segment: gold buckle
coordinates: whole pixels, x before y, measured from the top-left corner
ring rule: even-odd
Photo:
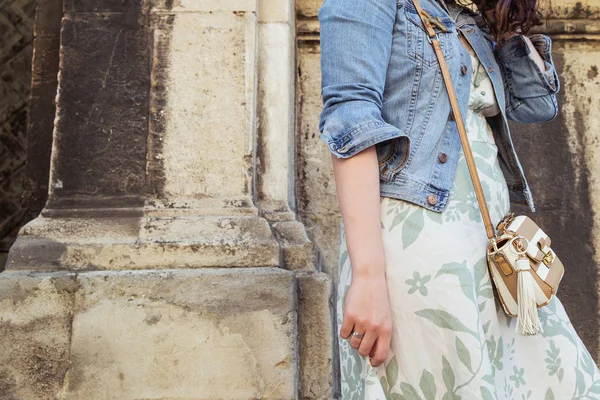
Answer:
[[[439,16],[435,17],[431,16],[428,12],[423,9],[422,10],[422,16],[431,24],[436,26],[441,30],[444,32],[448,32],[448,28],[444,25],[440,17]],[[436,36],[437,38],[437,34],[436,32]]]
[[[543,250],[540,250],[544,255],[542,259],[542,261],[545,265],[549,267],[556,257],[556,256],[552,251],[550,248],[547,252],[543,252]]]

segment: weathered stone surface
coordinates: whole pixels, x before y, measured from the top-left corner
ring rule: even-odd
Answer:
[[[159,197],[176,198],[249,196],[251,190],[256,84],[256,19],[253,13],[214,12],[210,13],[179,13],[159,19],[156,27],[153,75],[152,126],[152,141],[149,157],[153,193]]]
[[[233,12],[256,12],[257,3],[256,0],[152,0],[153,10],[167,10],[179,12],[180,11],[187,12],[191,11],[200,12],[217,12],[226,11]]]
[[[241,398],[294,399],[296,391],[297,360],[295,340],[296,324],[296,283],[292,273],[272,268],[235,270],[107,272],[75,274],[65,273],[39,274],[8,272],[0,274],[0,384],[0,398],[35,399],[39,398],[98,399],[109,397],[121,399],[158,398],[186,398],[190,399]]]
[[[288,24],[292,20],[291,15],[294,3],[288,0],[258,0],[258,18],[259,22],[264,23],[281,22]],[[273,39],[277,39],[276,35]],[[289,79],[289,76],[285,77]]]
[[[312,240],[318,247],[323,257],[323,271],[337,277],[337,270],[339,247],[339,208],[336,196],[330,152],[319,137],[318,126],[318,116],[322,107],[322,102],[320,94],[320,76],[319,47],[309,43],[302,43],[299,47],[299,63],[298,90],[300,94],[298,108],[299,117],[298,130],[298,163],[297,167],[298,193],[298,211],[301,219],[305,224]]]
[[[0,3],[0,14],[1,18],[0,23],[0,65],[4,64],[9,60],[20,53],[24,49],[30,45],[33,39],[33,27],[35,8],[35,1],[31,0],[7,0]],[[21,72],[28,74],[28,71]]]
[[[44,206],[48,196],[51,152],[54,123],[56,111],[55,100],[57,88],[57,78],[59,70],[60,35],[62,12],[62,0],[38,0],[36,9],[34,33],[33,54],[31,73],[31,93],[29,99],[29,116],[27,126],[27,157],[25,191],[23,195],[27,210],[27,221],[37,216]]]
[[[547,17],[552,18],[583,19],[591,20],[600,18],[600,5],[597,0],[559,0],[557,1],[540,1],[540,11]]]
[[[317,255],[313,244],[308,237],[303,224],[297,221],[283,221],[272,224],[272,228],[278,241],[282,251],[282,266],[287,269],[294,270],[315,270],[317,262]]]
[[[73,275],[64,273],[42,274],[32,274],[9,272],[0,273],[0,349],[0,399],[48,399],[58,397],[69,366],[69,352],[73,298],[73,293],[77,290],[78,285]]]
[[[26,211],[22,196],[25,180],[26,149],[27,145],[26,128],[27,113],[25,105],[17,110],[12,110],[9,120],[0,125],[0,239],[9,236],[22,225]]]
[[[262,267],[279,265],[279,247],[266,220],[255,217],[188,217],[99,218],[36,218],[23,228],[9,255],[7,269],[26,269],[45,270],[68,269],[72,270],[174,268],[225,267]]]
[[[27,206],[30,219],[38,215],[47,200],[52,142],[52,136],[56,108],[54,103],[57,86],[57,78],[59,63],[59,53],[60,41],[58,37],[43,36],[35,38],[34,47],[31,88],[31,95],[29,99],[29,117],[27,127],[27,148],[26,181],[24,198]]]
[[[600,32],[600,20],[580,19],[547,19],[542,27],[537,27],[531,32],[539,32],[549,34],[577,34],[586,35],[588,34],[593,35]]]
[[[333,300],[332,283],[331,279],[326,273],[304,273],[298,275],[299,294],[298,299],[298,318],[301,398],[306,399],[320,399],[331,398],[333,391],[333,358],[334,354],[333,343],[333,312],[332,304]]]
[[[49,37],[54,38],[60,36],[60,32],[62,13],[62,6],[63,0],[35,0],[36,10],[35,15],[34,34],[35,38],[47,38]]]
[[[0,2],[0,272],[3,268],[6,255],[6,247],[12,243],[17,230],[26,221],[26,205],[23,199],[27,145],[27,121],[28,115],[27,102],[30,92],[33,28],[35,0],[8,0]]]
[[[71,352],[72,365],[66,389],[66,399],[103,399],[106,392],[121,400],[142,398],[231,399],[244,398],[293,399],[295,395],[296,356],[295,352],[295,285],[293,275],[282,270],[262,269],[226,271],[219,270],[187,271],[88,273],[79,275],[81,290],[77,291]]]
[[[309,18],[311,17],[316,18],[318,10],[323,2],[323,0],[298,0],[296,3],[296,8],[297,18]]]
[[[121,13],[128,13],[131,15],[139,15],[143,9],[147,12],[147,6],[152,2],[145,0],[63,0],[64,6],[63,8],[65,12],[72,13],[79,13],[77,12],[88,13],[112,12]]]
[[[30,89],[31,71],[32,47],[30,42],[16,53],[13,53],[11,59],[4,63],[0,64],[0,75],[2,78],[2,85],[0,85],[0,123],[4,123],[15,116],[15,114],[19,113],[24,106],[26,106]]]
[[[131,199],[138,199],[143,190],[145,178],[148,113],[148,94],[150,86],[150,39],[147,25],[140,25],[137,16],[125,13],[101,15],[72,15],[64,18],[61,41],[61,70],[59,78],[57,113],[52,171],[50,207],[60,206],[60,198],[71,197],[83,198],[88,197],[105,206],[131,204]]]
[[[293,45],[292,28],[288,23],[271,22],[260,22],[258,30],[259,43],[258,86],[260,88],[258,100],[257,155],[257,170],[256,185],[259,199],[278,200],[292,205],[295,200],[293,194],[293,155],[295,124],[294,119],[294,73],[295,69],[294,62],[295,49]],[[266,9],[271,10],[264,1],[261,5]]]

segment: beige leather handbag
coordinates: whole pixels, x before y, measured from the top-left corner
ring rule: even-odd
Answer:
[[[438,21],[421,8],[418,0],[412,0],[428,34],[428,40],[432,45],[437,56],[454,115],[465,157],[489,241],[487,249],[487,265],[495,287],[498,299],[507,315],[518,318],[516,329],[521,335],[534,335],[542,329],[536,308],[547,305],[556,293],[564,272],[564,265],[550,248],[551,240],[533,220],[526,216],[506,215],[498,224],[495,230],[491,220],[472,153],[448,70],[436,32],[432,25],[439,26]],[[467,41],[461,35],[459,31],[460,41]]]

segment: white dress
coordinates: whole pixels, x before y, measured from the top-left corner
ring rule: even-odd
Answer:
[[[386,261],[386,272],[393,324],[391,349],[384,364],[375,368],[339,335],[342,399],[403,399],[530,400],[600,399],[600,372],[573,327],[558,298],[539,310],[544,333],[533,336],[521,336],[515,333],[516,321],[506,316],[495,299],[487,269],[485,254],[487,239],[479,209],[462,150],[449,203],[443,213],[436,213],[404,201],[385,197],[381,197],[381,225]],[[497,223],[510,209],[508,189],[497,159],[497,150],[492,132],[485,116],[497,113],[498,109],[489,77],[470,49],[473,69],[469,107],[465,123],[493,223]],[[344,298],[351,281],[351,269],[342,222],[337,309],[337,333],[342,322]]]

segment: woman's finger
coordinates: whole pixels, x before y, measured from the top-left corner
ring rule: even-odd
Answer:
[[[378,343],[379,341],[376,339],[372,347],[370,352],[369,353],[369,357],[372,358],[373,358],[377,349]]]
[[[341,325],[340,332],[340,336],[344,339],[348,339],[354,327],[354,320],[347,314],[345,314],[343,318],[342,327]]]
[[[376,367],[380,366],[384,362],[387,357],[389,349],[390,341],[390,334],[384,333],[377,338],[375,343],[370,354],[370,362],[371,366]]]
[[[368,330],[365,334],[363,338],[361,339],[360,344],[358,349],[358,353],[362,356],[367,356],[369,355],[374,344],[377,338],[377,332],[373,330]]]

